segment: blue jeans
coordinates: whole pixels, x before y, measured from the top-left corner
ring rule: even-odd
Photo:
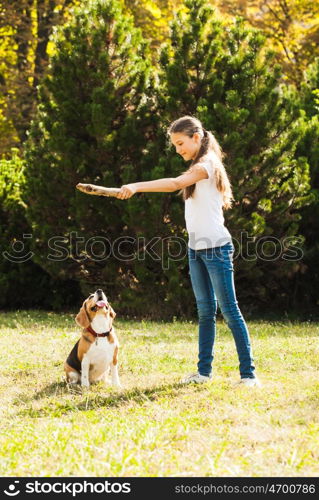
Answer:
[[[189,249],[189,263],[191,280],[197,306],[199,321],[199,353],[198,372],[202,375],[211,376],[216,330],[216,316],[218,303],[225,320],[233,335],[239,359],[240,378],[254,378],[254,366],[248,329],[238,305],[234,286],[233,257],[234,248],[232,243],[228,243],[222,246],[200,250]]]

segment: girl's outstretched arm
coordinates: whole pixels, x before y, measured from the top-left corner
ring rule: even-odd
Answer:
[[[203,179],[207,179],[208,175],[206,169],[199,164],[198,164],[193,167],[183,174],[175,178],[164,178],[156,180],[128,184],[122,186],[116,197],[123,200],[129,198],[138,192],[172,192],[180,190],[197,182]]]

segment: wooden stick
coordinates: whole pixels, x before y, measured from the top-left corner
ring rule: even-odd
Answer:
[[[76,186],[77,189],[86,194],[101,196],[112,197],[117,197],[117,195],[120,191],[120,189],[118,188],[108,188],[106,187],[89,184],[78,183]]]

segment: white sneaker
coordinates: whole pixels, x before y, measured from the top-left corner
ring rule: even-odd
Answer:
[[[181,383],[185,384],[194,383],[205,383],[211,380],[211,376],[206,376],[202,375],[197,372],[186,376],[183,380],[182,378]]]
[[[242,385],[244,385],[250,387],[259,387],[262,385],[257,377],[254,378],[241,378],[240,382],[237,384]]]

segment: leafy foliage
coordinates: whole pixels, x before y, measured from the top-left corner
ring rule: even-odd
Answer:
[[[306,0],[217,0],[217,4],[223,14],[242,16],[250,25],[261,30],[267,38],[267,46],[275,51],[276,58],[283,68],[283,78],[295,82],[298,87],[302,79],[303,71],[310,65],[319,54],[319,0],[310,1]]]
[[[309,202],[309,167],[305,158],[295,154],[296,145],[304,133],[305,125],[296,105],[294,89],[280,87],[281,71],[273,62],[273,54],[264,50],[264,39],[259,32],[246,27],[241,19],[226,26],[214,15],[211,8],[201,0],[191,0],[177,15],[172,25],[171,41],[161,52],[159,79],[150,78],[147,48],[131,19],[122,12],[120,3],[115,1],[99,2],[75,13],[73,20],[56,34],[56,54],[52,57],[50,72],[41,87],[39,113],[32,130],[27,152],[27,185],[28,217],[35,236],[35,260],[52,275],[81,281],[83,293],[97,284],[110,290],[124,311],[139,315],[144,297],[149,296],[149,315],[188,315],[194,308],[185,256],[186,240],[181,199],[175,195],[153,194],[137,196],[125,204],[117,200],[93,199],[75,191],[75,184],[80,181],[112,186],[139,180],[176,176],[185,168],[179,158],[167,148],[165,130],[171,120],[185,113],[199,115],[207,128],[213,130],[227,154],[227,165],[234,188],[236,204],[226,220],[243,258],[237,262],[237,274],[246,303],[263,304],[275,293],[289,306],[289,288],[284,283],[297,272],[296,263],[282,257],[298,240],[299,209]],[[63,240],[64,248],[60,258],[48,259],[47,248],[55,236]],[[85,239],[81,251],[72,235]],[[264,253],[257,259],[248,257],[260,251],[260,241]],[[250,248],[242,241],[243,236],[253,238]],[[274,249],[276,259],[268,258]]]
[[[23,272],[30,276],[30,281],[9,274],[2,278],[3,305],[8,304],[11,283],[33,283],[31,276],[39,283],[32,305],[51,303],[59,308],[58,279],[66,290],[71,301],[78,298],[78,282],[84,295],[98,285],[106,288],[122,313],[160,317],[191,316],[194,311],[186,258],[187,235],[184,228],[183,203],[177,194],[141,194],[124,203],[118,200],[85,196],[74,189],[77,181],[113,186],[135,181],[178,176],[186,165],[169,147],[165,131],[170,121],[185,113],[199,116],[207,129],[213,130],[226,153],[225,163],[232,182],[236,201],[233,209],[224,215],[240,256],[235,262],[239,297],[248,308],[262,307],[275,297],[277,307],[289,308],[298,303],[301,295],[317,302],[318,290],[306,287],[318,254],[316,244],[318,157],[318,67],[315,62],[301,82],[300,76],[304,63],[292,70],[278,66],[278,52],[268,50],[271,40],[270,32],[263,26],[268,39],[244,22],[242,17],[259,16],[259,3],[253,11],[246,2],[238,2],[241,18],[223,17],[204,0],[144,0],[138,3],[121,0],[92,1],[72,10],[70,1],[22,0],[14,11],[15,2],[2,2],[0,29],[4,37],[0,67],[2,90],[0,124],[0,142],[8,158],[1,163],[1,193],[2,251],[9,250],[23,232],[33,234],[26,248],[34,253],[33,261],[24,265]],[[11,144],[22,145],[36,108],[36,114],[26,146],[24,167],[17,152],[10,153]],[[305,252],[305,260],[296,260],[293,254],[297,246]],[[268,22],[272,3],[268,2],[261,19]],[[287,84],[298,73],[299,91]],[[52,28],[67,19],[67,24],[57,29]],[[314,48],[308,51],[310,61],[316,52]],[[146,296],[148,300],[147,312],[143,306]],[[235,13],[229,1],[229,14]],[[52,290],[53,298],[48,296],[47,289]],[[169,33],[168,21],[173,20]],[[12,272],[19,270],[15,263]]]
[[[96,284],[114,288],[113,296],[121,292],[125,295],[131,281],[130,269],[124,269],[120,259],[109,260],[109,248],[119,236],[127,233],[127,217],[131,217],[140,207],[133,204],[128,215],[119,206],[119,201],[89,198],[76,190],[75,186],[79,181],[107,185],[119,185],[135,175],[142,176],[143,160],[145,153],[145,140],[151,140],[153,118],[152,103],[146,105],[148,88],[151,84],[147,48],[138,29],[134,28],[131,16],[124,15],[119,2],[110,0],[94,3],[74,13],[74,19],[56,33],[56,53],[52,58],[50,71],[41,88],[39,112],[32,129],[26,155],[28,165],[26,197],[29,203],[28,214],[37,242],[34,248],[36,261],[51,273],[62,278],[75,278],[83,283],[83,291]],[[63,240],[65,253],[59,258],[55,237]],[[48,258],[48,244],[54,246],[53,257]],[[83,238],[81,246],[75,238]]]
[[[66,308],[79,298],[77,283],[68,280],[60,281],[52,277],[39,266],[33,262],[31,249],[32,237],[32,231],[25,217],[25,205],[22,199],[22,193],[25,182],[25,166],[19,155],[18,150],[12,150],[12,156],[10,160],[0,160],[0,253],[2,258],[0,262],[0,307],[11,309],[34,307],[44,307],[48,309],[60,309]]]
[[[79,0],[3,0],[0,4],[0,30],[2,42],[0,48],[0,88],[1,94],[0,103],[1,107],[0,120],[0,155],[8,154],[13,146],[21,148],[24,141],[36,108],[37,100],[37,87],[47,68],[49,49],[49,39],[54,27],[65,20],[70,5],[75,4]]]
[[[310,167],[310,179],[312,191],[312,201],[310,205],[302,209],[301,214],[302,219],[300,231],[305,236],[305,244],[303,264],[300,268],[296,278],[295,293],[304,307],[309,309],[318,306],[318,289],[319,275],[318,271],[319,249],[318,239],[319,223],[319,57],[304,75],[304,80],[301,85],[300,102],[300,107],[304,110],[305,114],[306,127],[305,132],[298,143],[296,154],[306,158]]]

